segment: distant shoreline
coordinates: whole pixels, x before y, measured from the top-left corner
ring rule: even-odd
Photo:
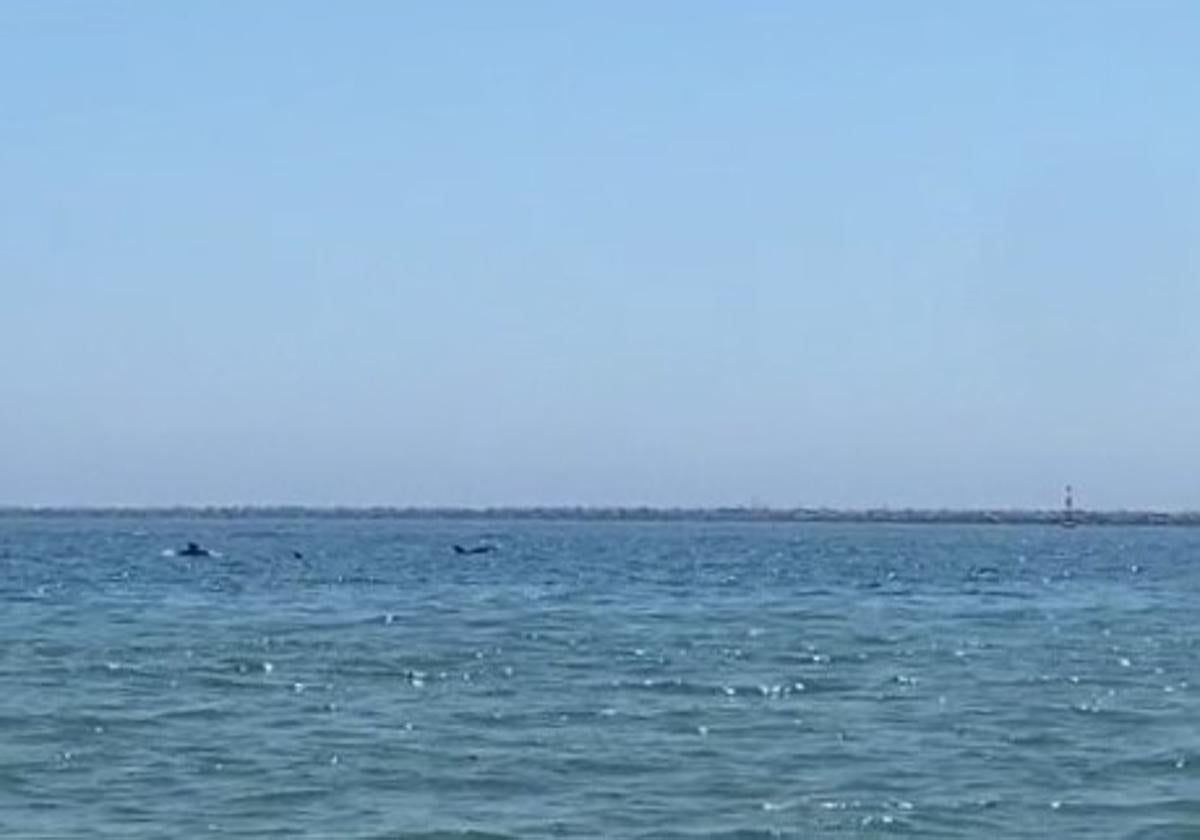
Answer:
[[[682,522],[843,523],[993,525],[1059,525],[1065,517],[1062,510],[910,509],[755,508],[745,507],[687,508],[625,507],[494,507],[482,508],[432,507],[187,506],[167,507],[0,507],[0,518],[34,517],[43,518],[165,518],[178,517],[224,519],[303,518],[416,520],[423,519],[474,520]],[[1138,510],[1094,511],[1075,510],[1071,520],[1078,525],[1200,526],[1200,511],[1170,512]]]

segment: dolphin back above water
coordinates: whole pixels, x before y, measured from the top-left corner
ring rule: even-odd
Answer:
[[[491,553],[497,550],[495,546],[486,544],[472,547],[465,547],[459,544],[454,544],[452,547],[456,555],[474,555]]]

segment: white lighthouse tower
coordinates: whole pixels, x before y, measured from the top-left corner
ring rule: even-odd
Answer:
[[[1066,528],[1074,528],[1078,523],[1075,517],[1075,513],[1073,495],[1073,489],[1071,485],[1066,485],[1064,493],[1064,501],[1061,525]]]

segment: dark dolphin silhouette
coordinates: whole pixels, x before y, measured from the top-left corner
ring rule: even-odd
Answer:
[[[455,543],[452,547],[456,555],[474,555],[490,553],[497,550],[495,546],[486,544],[467,548]]]
[[[209,557],[212,553],[211,551],[202,547],[196,543],[189,541],[185,547],[177,551],[177,556],[188,557]]]

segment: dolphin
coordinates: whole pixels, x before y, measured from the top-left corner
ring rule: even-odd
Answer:
[[[456,555],[473,555],[490,553],[497,550],[495,546],[486,544],[467,548],[455,543],[452,547]]]

